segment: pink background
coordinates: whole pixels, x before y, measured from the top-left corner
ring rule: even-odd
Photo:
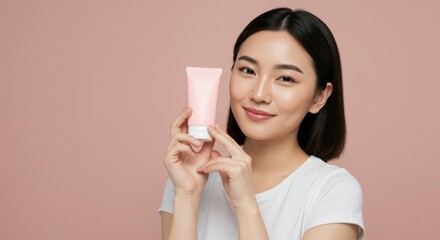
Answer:
[[[159,239],[160,219],[157,210],[167,175],[160,160],[169,140],[169,126],[186,102],[186,66],[224,67],[225,73],[221,82],[218,116],[219,123],[224,126],[229,101],[227,88],[234,41],[244,26],[256,15],[274,7],[283,6],[306,9],[321,17],[332,29],[339,44],[342,55],[348,127],[348,142],[344,156],[334,163],[348,168],[361,182],[365,197],[365,219],[368,239],[432,239],[438,235],[438,219],[440,212],[439,174],[440,164],[438,155],[440,111],[438,98],[440,42],[440,5],[435,0],[415,1],[391,0],[387,1],[313,0],[291,1],[272,0],[262,1],[239,0],[229,1],[86,1],[24,1],[2,0],[0,4],[0,240],[31,239],[35,240],[70,239]]]

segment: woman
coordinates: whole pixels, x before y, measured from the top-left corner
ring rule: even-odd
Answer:
[[[227,132],[217,125],[209,127],[209,134],[229,152],[229,156],[222,156],[213,149],[214,142],[202,144],[187,134],[187,122],[192,110],[187,106],[173,124],[170,143],[163,160],[170,178],[165,189],[161,209],[163,239],[228,239],[255,240],[259,239],[348,240],[362,239],[364,235],[362,212],[362,192],[358,181],[344,169],[325,163],[340,155],[344,147],[346,134],[342,90],[342,78],[339,54],[335,40],[326,25],[315,16],[305,11],[281,8],[265,12],[249,23],[238,38],[234,48],[233,63],[230,82],[230,109]],[[192,147],[201,147],[200,151],[194,152]]]

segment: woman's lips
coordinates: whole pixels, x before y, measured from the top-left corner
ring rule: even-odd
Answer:
[[[244,108],[246,113],[249,118],[255,121],[259,121],[266,120],[271,118],[276,115],[274,115],[269,113],[262,110],[255,109],[251,108]]]

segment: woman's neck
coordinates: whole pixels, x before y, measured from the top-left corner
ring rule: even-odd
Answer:
[[[286,139],[276,139],[264,141],[258,141],[250,139],[246,139],[242,149],[251,156],[253,172],[264,175],[281,174],[283,175],[292,172],[307,160],[308,156],[301,148],[296,140],[296,136],[293,136]]]

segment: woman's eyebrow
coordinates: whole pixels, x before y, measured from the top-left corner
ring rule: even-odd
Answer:
[[[294,65],[288,64],[278,64],[274,66],[276,67],[274,68],[278,69],[282,69],[293,70],[303,74],[303,71],[298,67]],[[238,60],[242,60],[247,61],[253,64],[257,65],[259,64],[257,60],[253,58],[246,55],[245,55],[238,57]]]
[[[237,59],[240,60],[244,60],[256,65],[258,65],[258,61],[248,56],[244,55],[242,56],[241,56]]]
[[[279,64],[274,67],[277,69],[284,69],[293,70],[299,72],[303,74],[303,71],[298,67],[294,65],[286,64]]]

